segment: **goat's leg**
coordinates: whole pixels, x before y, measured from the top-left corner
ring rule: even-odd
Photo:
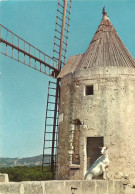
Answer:
[[[109,179],[109,175],[107,171],[105,169],[104,175],[103,173],[103,177],[105,180]]]
[[[92,180],[93,176],[93,174],[88,174],[85,178],[85,180]]]
[[[103,179],[106,179],[104,180],[109,179],[108,170],[108,165],[106,168],[103,164],[102,167],[103,175]]]
[[[105,179],[107,179],[107,175],[105,170],[103,173],[103,179],[107,180]]]
[[[107,180],[108,179],[109,179],[108,166],[106,166],[105,169],[105,174],[107,175],[105,175]]]
[[[102,165],[103,178],[104,179],[106,180],[107,179],[106,170],[104,165]]]

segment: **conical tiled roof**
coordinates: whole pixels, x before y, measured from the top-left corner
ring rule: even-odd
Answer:
[[[80,54],[79,56],[79,60],[76,64],[75,62],[73,70],[70,63],[70,68],[66,67],[68,65],[68,61],[67,63],[62,70],[59,76],[60,77],[62,77],[66,74],[77,70],[85,69],[93,67],[105,67],[112,66],[135,67],[135,62],[131,55],[121,40],[113,26],[110,21],[104,9],[103,12],[103,17],[101,22],[89,46],[85,53],[80,57]],[[66,72],[65,70],[64,68],[66,68]]]
[[[105,13],[101,22],[87,50],[84,54],[77,69],[84,68],[90,68],[94,66],[124,66],[124,67],[128,66],[135,67],[135,64],[134,60],[131,55],[128,51],[118,35],[116,31],[110,21],[106,13]]]

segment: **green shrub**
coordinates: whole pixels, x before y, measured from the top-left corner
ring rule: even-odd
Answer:
[[[52,178],[52,174],[53,173],[49,172],[49,167],[45,167],[44,170],[44,171],[42,174],[41,166],[33,166],[29,167],[23,166],[17,166],[15,167],[6,167],[0,168],[0,173],[4,173],[8,174],[9,178],[9,180],[14,182],[29,181],[34,181],[51,180]]]

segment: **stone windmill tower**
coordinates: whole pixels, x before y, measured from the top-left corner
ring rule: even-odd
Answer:
[[[103,10],[103,18],[88,48],[84,54],[82,54],[70,57],[68,61],[62,70],[59,75],[61,82],[60,110],[59,129],[58,154],[58,179],[84,179],[84,175],[93,162],[99,157],[100,153],[99,146],[109,146],[109,157],[110,161],[109,172],[111,179],[118,178],[121,173],[125,174],[132,178],[135,176],[135,158],[134,154],[135,148],[135,62],[125,46],[124,45],[110,21],[104,9]]]

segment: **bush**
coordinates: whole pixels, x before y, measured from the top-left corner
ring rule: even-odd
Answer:
[[[51,180],[52,178],[52,174],[53,173],[49,172],[49,167],[44,167],[44,171],[42,174],[41,166],[33,166],[29,167],[23,166],[18,166],[14,167],[6,167],[0,168],[0,173],[4,173],[8,174],[9,178],[9,180],[14,182],[29,181],[36,181]]]

